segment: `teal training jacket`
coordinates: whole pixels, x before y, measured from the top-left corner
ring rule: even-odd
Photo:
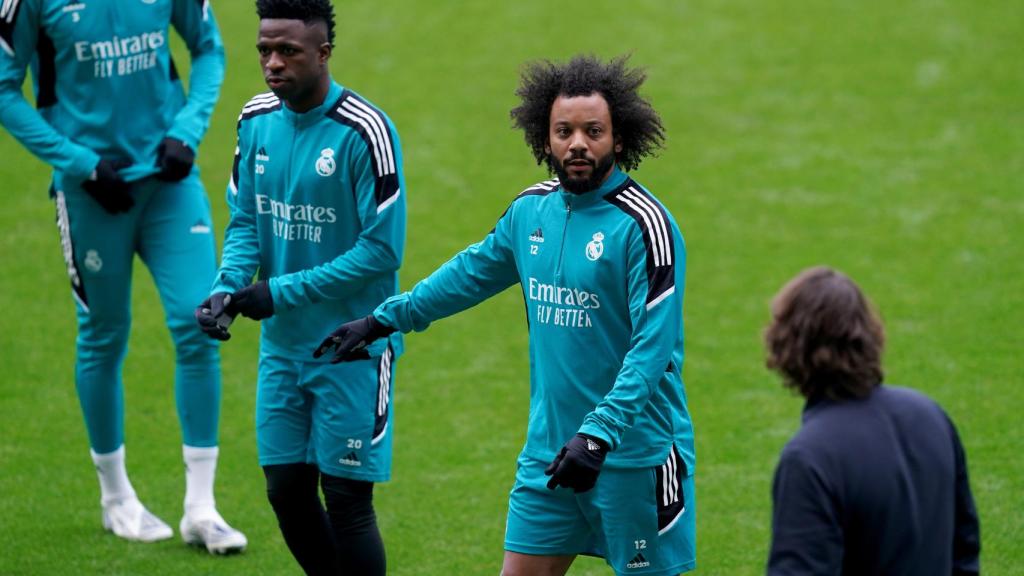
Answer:
[[[387,298],[398,292],[397,272],[403,257],[406,215],[402,157],[398,134],[388,116],[356,93],[332,82],[324,104],[305,113],[291,112],[272,92],[255,96],[244,106],[238,121],[238,145],[226,199],[232,215],[225,236],[222,262],[212,292],[232,292],[250,284],[254,276],[268,281],[274,303],[274,316],[263,321],[262,352],[312,362],[312,351],[341,323],[368,315]],[[396,356],[401,353],[402,335],[396,334],[390,339]],[[371,353],[381,354],[384,342],[371,346]]]
[[[54,168],[58,188],[63,177],[79,182],[88,178],[101,158],[132,162],[132,166],[121,172],[129,182],[156,173],[156,148],[165,136],[180,139],[196,149],[207,128],[224,74],[224,51],[213,13],[204,0],[4,0],[0,9],[0,123],[31,152]],[[187,99],[169,49],[169,27],[173,24],[191,53],[190,87]],[[31,63],[38,111],[26,102],[21,89]]]
[[[378,320],[403,332],[425,330],[430,323],[470,307],[518,283],[525,299],[530,338],[531,396],[525,455],[548,462],[577,431],[604,438],[612,448],[605,465],[612,467],[639,467],[665,464],[673,441],[684,457],[689,475],[694,469],[693,432],[680,373],[683,361],[683,323],[682,312],[686,247],[672,215],[648,191],[616,168],[599,189],[580,195],[564,192],[556,179],[540,183],[520,193],[485,239],[458,254],[408,292],[389,299],[374,312]]]

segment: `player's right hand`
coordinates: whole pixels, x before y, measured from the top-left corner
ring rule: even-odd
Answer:
[[[545,475],[551,476],[547,484],[548,488],[552,490],[560,486],[573,489],[576,494],[591,490],[595,485],[606,456],[609,451],[609,446],[604,440],[588,434],[578,433],[564,445],[553,461],[544,471]]]
[[[117,171],[125,167],[125,163],[101,159],[89,179],[82,183],[82,188],[108,212],[112,214],[116,214],[129,211],[135,204],[131,194],[131,184],[125,181]]]
[[[176,138],[166,137],[157,147],[157,166],[161,170],[154,176],[159,180],[170,182],[178,182],[190,174],[195,160],[195,154],[188,144]]]
[[[225,309],[230,298],[229,292],[216,292],[206,299],[195,309],[195,317],[202,331],[210,337],[222,341],[229,340],[231,336],[227,329],[234,317],[226,313]]]
[[[332,349],[336,352],[330,362],[334,364],[344,361],[350,361],[370,358],[366,347],[375,340],[393,333],[395,329],[380,323],[372,314],[363,318],[345,323],[323,340],[313,353],[313,358],[319,358]]]

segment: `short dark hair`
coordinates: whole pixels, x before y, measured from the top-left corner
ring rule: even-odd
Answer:
[[[813,267],[802,272],[784,286],[772,301],[772,320],[764,335],[768,357],[765,365],[781,374],[786,386],[797,390],[805,397],[824,397],[837,400],[867,397],[883,380],[881,361],[884,345],[884,330],[880,319],[858,286],[844,274],[826,267]]]
[[[558,96],[575,97],[600,93],[607,102],[611,113],[613,134],[623,149],[616,156],[617,163],[626,171],[636,168],[643,158],[654,153],[664,145],[664,129],[660,117],[647,100],[639,95],[638,90],[647,77],[642,69],[627,67],[629,56],[622,56],[605,63],[592,55],[577,55],[568,62],[560,64],[545,60],[527,64],[522,72],[520,85],[516,91],[522,103],[510,111],[514,126],[524,130],[526,140],[539,164],[547,162],[548,170],[552,170],[551,161],[547,150],[551,107]]]
[[[260,19],[288,19],[301,20],[307,25],[317,21],[323,21],[327,28],[328,42],[333,48],[335,35],[335,18],[332,5],[330,0],[256,0],[256,11]]]

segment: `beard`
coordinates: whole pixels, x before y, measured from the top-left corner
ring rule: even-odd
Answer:
[[[615,162],[615,153],[610,153],[595,162],[575,153],[568,161],[583,159],[587,161],[592,169],[589,177],[583,178],[570,177],[563,162],[549,153],[549,161],[559,179],[562,187],[567,191],[574,194],[582,194],[598,189],[609,173]]]

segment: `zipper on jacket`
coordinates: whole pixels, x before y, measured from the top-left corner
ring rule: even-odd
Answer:
[[[555,285],[560,285],[560,282],[562,274],[562,266],[565,243],[568,227],[572,212],[571,197],[567,197],[565,201],[566,206],[566,210],[558,258],[555,275]]]
[[[280,200],[291,203],[293,195],[291,188],[293,181],[293,166],[294,162],[291,160],[295,158],[295,152],[297,140],[298,124],[297,120],[291,123],[291,143],[289,155],[289,160],[287,164],[287,171],[285,184],[282,188],[285,192],[285,197]]]

